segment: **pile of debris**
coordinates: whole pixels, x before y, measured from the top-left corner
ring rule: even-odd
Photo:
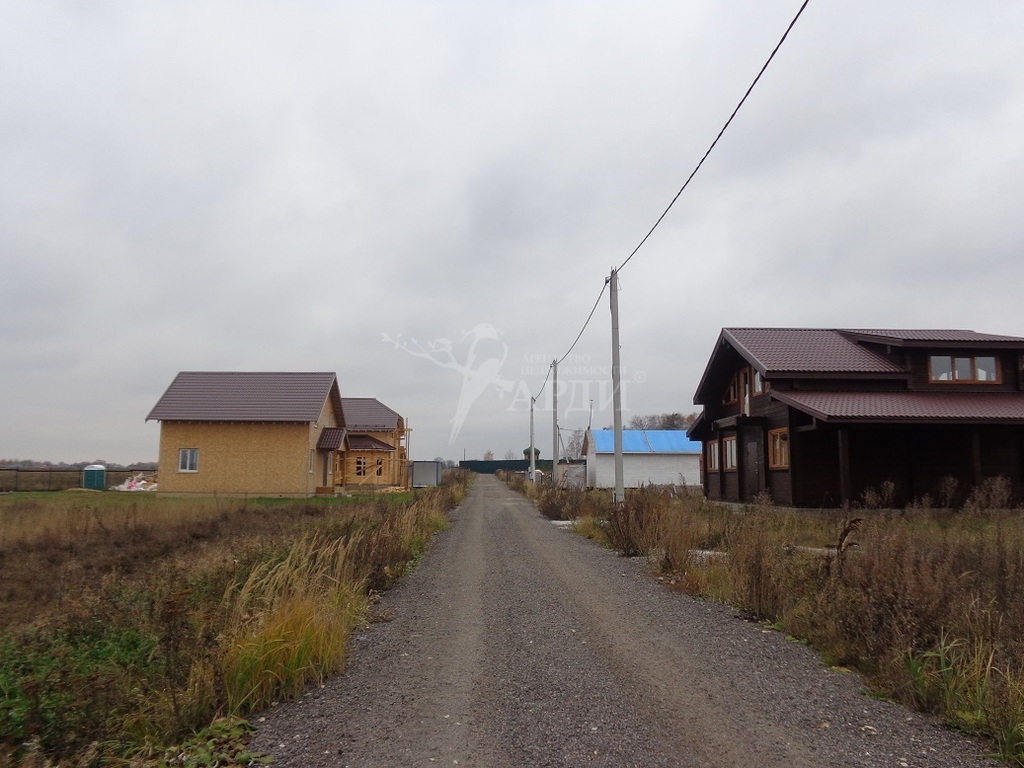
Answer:
[[[114,491],[157,491],[156,477],[152,475],[139,474],[128,478],[119,485],[111,486],[109,490]]]

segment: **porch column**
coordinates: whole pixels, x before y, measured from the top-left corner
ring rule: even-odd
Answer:
[[[841,426],[838,431],[839,487],[840,485],[840,501],[843,506],[847,505],[851,500],[851,479],[849,445],[849,436],[848,429]]]
[[[725,482],[724,459],[724,453],[722,436],[722,432],[715,433],[716,441],[715,450],[717,454],[718,462],[718,470],[716,474],[718,487],[718,499],[725,499]]]

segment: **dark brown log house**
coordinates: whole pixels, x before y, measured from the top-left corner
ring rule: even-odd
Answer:
[[[1024,339],[962,330],[849,330],[770,328],[723,328],[693,398],[704,409],[688,434],[703,444],[703,486],[709,499],[747,503],[767,491],[775,504],[805,507],[834,507],[861,500],[867,489],[879,489],[885,483],[896,492],[892,504],[898,508],[927,495],[935,502],[955,486],[954,504],[959,504],[986,478],[1002,476],[1010,480],[1014,504],[1024,501]]]

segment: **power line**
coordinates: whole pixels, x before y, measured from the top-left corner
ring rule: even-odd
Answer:
[[[781,38],[733,111],[701,159],[672,200],[640,242],[618,268],[619,272],[626,265],[645,243],[662,221],[702,166],[726,131],[772,61],[806,7],[810,0],[804,0],[795,16],[788,26]]]
[[[579,333],[567,351],[558,361],[559,364],[564,361],[571,353],[582,336],[591,321],[603,295],[608,285],[608,279],[606,278],[600,292],[588,317]]]
[[[646,242],[663,220],[708,158],[754,89],[783,44],[808,4],[809,0],[804,0],[799,9],[754,79],[709,147],[669,204],[640,242],[615,271],[619,272],[627,264]],[[550,366],[538,392],[533,398],[534,402],[540,397],[545,388],[555,364],[563,362],[573,350],[589,325],[611,279],[607,277],[597,298],[581,330],[565,354]]]
[[[563,356],[557,360],[557,364],[563,362],[571,353],[581,338],[583,334],[589,325],[608,285],[608,279],[606,278],[601,290],[583,326],[572,344]],[[549,366],[547,374],[534,400],[539,399],[544,390],[551,373],[553,366]]]

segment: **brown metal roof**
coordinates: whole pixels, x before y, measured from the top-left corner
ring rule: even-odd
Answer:
[[[834,392],[778,391],[772,390],[771,397],[817,418],[827,421],[889,422],[896,421],[924,423],[957,422],[969,423],[980,422],[1024,423],[1024,392],[914,392],[910,391],[888,392]]]
[[[849,338],[839,331],[826,329],[760,328],[725,328],[721,334],[753,365],[765,375],[795,373],[902,374],[903,370],[900,365],[871,349]]]
[[[970,330],[930,329],[905,330],[861,329],[843,329],[841,333],[897,346],[914,346],[943,344],[976,346],[1003,345],[1024,345],[1024,338],[975,332]]]
[[[363,451],[395,451],[394,447],[380,440],[368,435],[349,435],[346,442],[348,450]]]
[[[728,361],[730,355],[740,356],[768,379],[846,377],[864,379],[904,379],[910,374],[896,360],[886,355],[886,347],[929,347],[941,349],[994,349],[1010,347],[1024,348],[1024,338],[980,333],[968,330],[930,329],[909,330],[879,329],[752,328],[723,328],[694,395],[694,402],[698,404],[718,395],[718,390],[725,386],[736,361]]]
[[[346,426],[351,430],[374,431],[392,431],[398,428],[401,417],[398,413],[383,404],[375,398],[355,398],[345,397],[342,401]]]
[[[316,446],[318,450],[334,451],[339,449],[343,443],[345,436],[347,430],[343,427],[329,427],[322,430]]]
[[[342,412],[340,395],[335,374],[328,372],[180,372],[145,419],[163,421],[230,421],[287,422],[317,421],[330,397],[340,418]]]

